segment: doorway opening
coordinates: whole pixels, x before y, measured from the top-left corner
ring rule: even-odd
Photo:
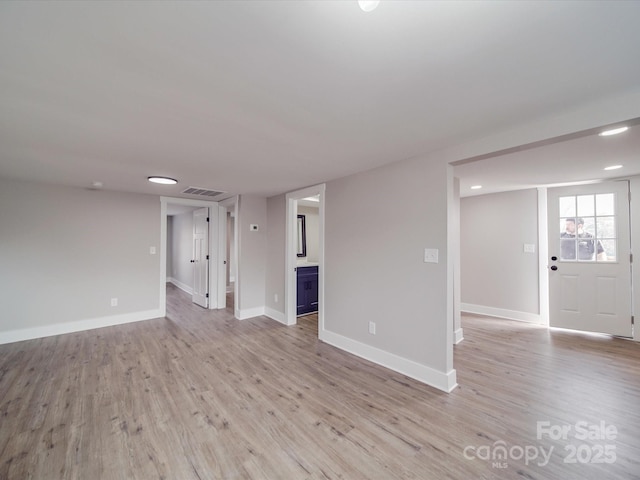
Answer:
[[[171,283],[192,296],[193,302],[207,309],[225,308],[226,302],[226,209],[215,202],[177,198],[161,197],[161,206],[160,273],[159,286],[160,308],[162,315],[166,315],[166,293],[167,283]]]
[[[324,328],[324,201],[325,185],[323,184],[289,193],[286,197],[287,232],[286,243],[286,265],[285,316],[287,325],[293,325],[297,323],[298,315],[317,315],[318,335],[321,339]]]

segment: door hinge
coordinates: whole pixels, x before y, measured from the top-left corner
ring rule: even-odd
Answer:
[[[206,219],[207,222],[210,222],[210,218],[208,216]]]
[[[631,317],[631,324],[633,325],[635,324],[635,320],[633,314]]]
[[[207,298],[209,298],[209,293],[206,293],[205,296]]]
[[[630,253],[630,263],[633,263],[633,253]]]
[[[209,260],[209,255],[206,255],[206,260]]]

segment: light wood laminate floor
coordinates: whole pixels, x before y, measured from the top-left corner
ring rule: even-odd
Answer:
[[[237,321],[231,311],[208,311],[193,305],[187,295],[169,285],[167,318],[0,346],[0,479],[11,479],[437,479],[514,478],[537,479],[640,479],[640,345],[634,342],[555,331],[512,321],[467,316],[463,320],[465,341],[454,348],[459,387],[449,395],[327,345],[317,340],[317,316],[301,317],[297,326],[286,327],[265,317]],[[572,427],[564,439],[537,438],[537,422],[547,422],[551,430]],[[581,427],[598,428],[603,423],[610,438],[576,439]],[[506,458],[486,459],[501,453],[506,448]]]

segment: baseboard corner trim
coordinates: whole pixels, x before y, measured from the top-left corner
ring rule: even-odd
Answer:
[[[452,370],[446,373],[437,370],[430,367],[380,349],[343,336],[327,330],[322,330],[319,336],[320,340],[342,350],[414,379],[445,392],[449,393],[457,386],[456,379],[456,371]]]
[[[238,320],[243,320],[256,317],[265,315],[265,307],[264,306],[260,307],[256,307],[247,309],[240,309],[236,310],[236,315],[235,315]]]
[[[286,319],[284,313],[273,309],[269,307],[267,307],[266,306],[264,315],[276,321],[285,325],[288,325],[286,321]]]
[[[460,328],[454,331],[454,344],[458,344],[462,342],[464,339],[463,334],[463,330],[464,329]]]
[[[527,312],[517,311],[487,306],[463,303],[461,305],[461,311],[466,313],[490,316],[507,319],[542,325],[545,325],[545,322],[541,315]]]
[[[172,277],[168,277],[167,281],[186,293],[190,295],[193,295],[193,288],[184,283]]]

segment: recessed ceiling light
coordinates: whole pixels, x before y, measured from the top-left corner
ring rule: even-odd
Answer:
[[[477,190],[482,188],[482,185],[476,185],[469,187],[473,190]]]
[[[378,5],[380,0],[358,0],[358,3],[361,9],[366,12],[370,12],[374,10]]]
[[[624,127],[613,128],[615,129],[606,130],[598,134],[601,136],[608,136],[615,135],[621,133],[622,133],[628,130],[628,126],[622,126]]]
[[[167,185],[173,185],[178,183],[178,181],[172,178],[159,176],[151,176],[147,178],[149,182]]]
[[[619,169],[623,167],[623,165],[612,165],[604,168],[604,170],[615,170]]]

